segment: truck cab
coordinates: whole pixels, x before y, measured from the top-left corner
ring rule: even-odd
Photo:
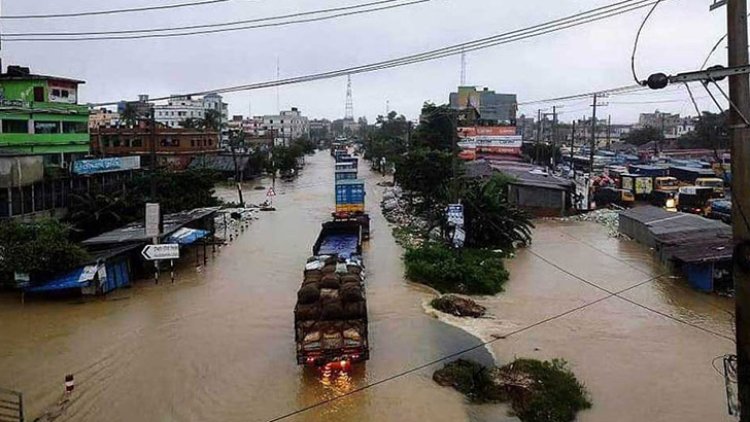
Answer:
[[[674,177],[668,176],[662,177],[655,177],[654,182],[654,190],[661,191],[668,191],[676,193],[678,192],[680,185],[678,179]]]
[[[725,195],[724,185],[724,181],[720,178],[697,178],[694,185],[701,187],[709,187],[713,189],[713,198],[723,198]]]

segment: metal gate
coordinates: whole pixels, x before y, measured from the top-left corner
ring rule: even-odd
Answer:
[[[23,399],[22,393],[7,389],[0,388],[0,422],[24,422]]]

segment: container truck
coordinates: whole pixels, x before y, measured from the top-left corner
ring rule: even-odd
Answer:
[[[679,188],[678,201],[678,209],[679,211],[707,216],[709,208],[709,202],[713,193],[713,188],[708,187],[687,186]]]
[[[365,210],[365,193],[364,180],[358,179],[351,180],[340,180],[335,183],[335,213],[363,213]]]
[[[358,175],[358,171],[355,169],[336,169],[335,174],[335,181],[346,180],[350,180],[357,179]]]
[[[709,187],[713,188],[713,198],[722,198],[725,196],[724,181],[723,179],[716,177],[700,177],[695,180],[695,185],[701,187]]]
[[[713,170],[709,169],[690,167],[685,167],[673,166],[669,168],[669,175],[677,178],[681,182],[691,185],[694,185],[697,178],[715,178],[716,174]]]
[[[335,165],[335,169],[336,171],[343,170],[357,170],[356,163],[350,162],[337,162]]]
[[[636,199],[648,199],[653,191],[653,177],[633,174],[622,174],[620,177],[621,188],[632,192]]]
[[[359,223],[334,221],[323,224],[319,235],[312,249],[313,254],[305,266],[302,286],[298,292],[298,299],[294,314],[296,353],[297,364],[331,370],[349,370],[353,364],[369,360],[368,318],[367,314],[364,266],[362,256],[362,229]]]

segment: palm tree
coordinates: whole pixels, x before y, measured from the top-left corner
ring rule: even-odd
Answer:
[[[188,129],[197,129],[201,125],[201,121],[198,120],[193,118],[188,118],[180,122],[180,126],[183,128]]]
[[[222,124],[221,119],[221,115],[218,111],[213,109],[208,109],[210,110],[206,110],[202,123],[203,128],[207,130],[220,131]]]
[[[131,127],[136,125],[139,117],[137,108],[135,107],[133,103],[126,103],[126,104],[123,110],[120,114],[121,121],[125,122],[126,126]]]

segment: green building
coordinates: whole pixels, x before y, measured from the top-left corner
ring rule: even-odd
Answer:
[[[89,144],[88,121],[89,111],[87,106],[78,104],[78,87],[83,81],[66,78],[33,74],[26,67],[9,66],[6,73],[0,74],[0,154],[18,154],[43,155],[45,165],[63,165],[89,153]]]

